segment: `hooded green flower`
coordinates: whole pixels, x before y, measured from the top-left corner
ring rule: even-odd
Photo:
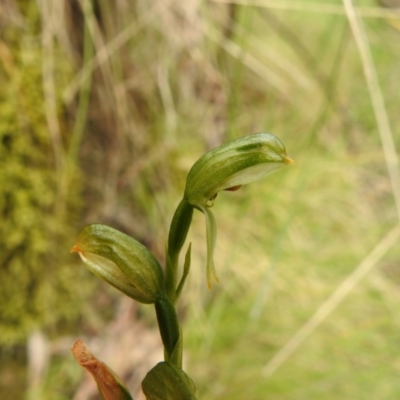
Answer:
[[[195,207],[211,206],[213,200],[219,191],[233,189],[238,187],[261,179],[273,171],[285,165],[294,163],[286,154],[286,150],[283,144],[278,138],[271,134],[267,133],[259,133],[246,136],[220,146],[204,154],[193,166],[188,174],[184,196],[189,203]]]
[[[164,289],[164,276],[161,268],[158,262],[149,250],[144,246],[129,236],[119,231],[107,226],[99,224],[93,224],[85,227],[80,233],[76,244],[71,251],[79,253],[81,258],[92,272],[110,284],[130,297],[142,303],[150,304],[155,302],[162,297]]]
[[[214,266],[213,257],[216,239],[216,228],[215,219],[210,209],[218,193],[223,190],[236,190],[241,186],[261,179],[273,171],[285,165],[294,163],[287,155],[283,143],[274,135],[267,133],[258,133],[241,138],[220,146],[206,153],[192,167],[188,174],[184,196],[184,201],[203,212],[206,218],[207,240],[207,278],[209,287],[211,287],[211,275],[218,281]]]

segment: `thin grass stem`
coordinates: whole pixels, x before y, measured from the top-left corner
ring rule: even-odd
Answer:
[[[156,16],[164,9],[165,5],[162,3],[158,3],[139,19],[135,21],[119,33],[116,37],[111,40],[102,48],[97,51],[94,57],[87,61],[82,69],[63,92],[63,99],[66,104],[68,104],[85,81],[90,78],[91,74],[106,61],[113,54],[147,25],[151,23]]]
[[[387,168],[389,175],[398,217],[400,222],[400,181],[399,162],[394,143],[393,136],[382,92],[366,34],[362,23],[357,16],[355,9],[351,0],[343,0],[344,5],[347,17],[359,51],[371,101],[384,153]]]
[[[304,342],[339,305],[346,297],[357,285],[365,275],[375,267],[381,259],[398,241],[400,237],[400,225],[397,225],[387,233],[364,259],[353,271],[337,288],[333,293],[317,310],[308,320],[285,344],[262,369],[262,376],[269,377],[275,373],[276,371]]]
[[[42,55],[42,79],[44,99],[45,106],[44,107],[49,132],[54,154],[55,164],[57,174],[60,182],[62,172],[65,166],[65,156],[57,114],[57,105],[54,77],[54,16],[55,18],[52,2],[45,0],[41,2],[42,33],[41,37],[43,50]]]
[[[261,7],[286,11],[312,12],[315,13],[345,16],[346,12],[341,5],[334,4],[330,4],[318,2],[309,2],[285,0],[210,0],[217,3],[232,4],[236,4]],[[373,18],[396,19],[400,18],[400,8],[393,8],[390,10],[377,7],[359,6],[354,9],[357,15],[364,18]]]

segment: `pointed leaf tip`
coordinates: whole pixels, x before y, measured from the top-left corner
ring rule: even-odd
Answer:
[[[104,363],[98,360],[91,352],[86,344],[81,340],[77,340],[74,344],[71,350],[78,363],[88,371],[93,377],[97,383],[99,392],[100,392],[105,400],[134,400],[117,375]]]

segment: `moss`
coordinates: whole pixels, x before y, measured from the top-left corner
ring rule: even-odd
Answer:
[[[57,169],[52,143],[47,124],[42,81],[42,50],[40,46],[40,37],[18,35],[11,31],[8,35],[8,49],[13,68],[1,70],[0,79],[2,90],[0,96],[0,211],[1,215],[0,232],[1,241],[0,246],[0,345],[16,343],[22,341],[31,329],[44,326],[51,330],[62,322],[71,323],[80,317],[80,302],[85,292],[81,284],[76,282],[84,280],[84,272],[71,264],[68,242],[75,237],[77,220],[80,212],[80,179],[78,174],[70,184],[76,189],[61,197],[60,173]],[[61,127],[66,123],[62,119],[61,107],[58,103],[58,116]],[[69,143],[66,135],[64,145]],[[56,69],[65,67],[56,65]]]

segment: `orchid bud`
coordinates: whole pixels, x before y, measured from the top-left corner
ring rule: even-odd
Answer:
[[[287,155],[283,143],[274,135],[267,133],[257,133],[252,135],[246,136],[220,146],[208,152],[199,159],[190,170],[187,178],[184,199],[187,203],[203,212],[206,218],[207,258],[207,277],[208,285],[211,289],[211,277],[218,281],[215,270],[213,256],[216,240],[216,225],[214,216],[210,209],[218,193],[223,190],[236,190],[244,185],[261,179],[273,171],[285,165],[295,163]]]
[[[130,297],[142,303],[149,304],[154,303],[162,297],[164,289],[164,276],[161,268],[158,262],[149,250],[139,242],[119,231],[107,226],[99,224],[87,225],[80,233],[76,245],[72,248],[71,252],[77,252],[88,267],[93,273]]]

